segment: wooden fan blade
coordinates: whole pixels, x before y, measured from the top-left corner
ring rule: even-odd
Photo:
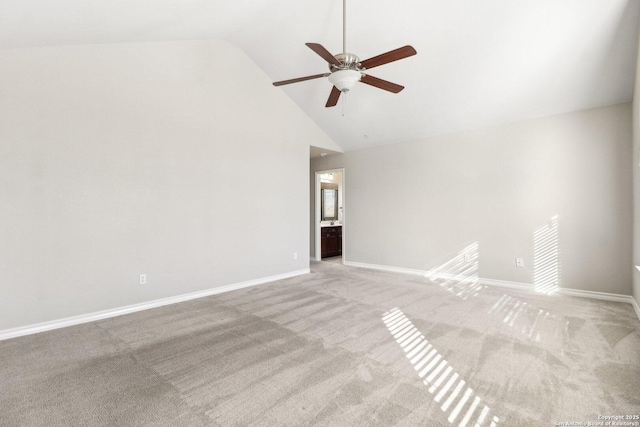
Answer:
[[[273,84],[274,86],[278,86],[290,84],[299,82],[318,78],[325,77],[330,75],[330,73],[323,73],[325,74],[320,74],[309,76],[292,79],[283,81],[274,82]]]
[[[397,93],[403,90],[404,88],[403,86],[384,80],[369,75],[365,75],[359,80],[363,83],[385,90],[393,93]]]
[[[307,46],[324,59],[329,63],[338,66],[340,65],[340,62],[326,49],[321,45],[316,43],[306,43],[306,47]]]
[[[336,106],[341,93],[341,91],[334,86],[333,87],[325,107],[331,107]]]
[[[417,54],[416,50],[408,45],[403,47],[384,53],[361,62],[361,68],[365,69],[369,69],[392,62],[412,56]]]

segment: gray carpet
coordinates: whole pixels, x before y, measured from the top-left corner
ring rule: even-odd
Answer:
[[[101,321],[0,342],[0,426],[245,426],[316,425],[339,426],[553,426],[555,422],[597,422],[599,416],[640,414],[640,324],[629,304],[533,294],[450,281],[431,281],[424,278],[360,269],[325,262],[312,264],[312,274]]]

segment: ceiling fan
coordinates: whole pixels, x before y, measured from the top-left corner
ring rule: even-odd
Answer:
[[[347,53],[346,46],[346,0],[343,0],[343,52],[334,56],[328,50],[318,43],[305,43],[308,47],[325,60],[328,64],[330,72],[287,80],[274,82],[273,86],[279,86],[325,77],[334,85],[332,89],[325,107],[332,107],[336,105],[341,94],[349,91],[358,81],[396,94],[405,88],[403,86],[371,76],[365,72],[372,68],[412,56],[417,53],[415,49],[408,45],[362,61],[355,54]]]

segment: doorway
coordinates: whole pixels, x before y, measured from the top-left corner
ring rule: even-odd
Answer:
[[[345,207],[345,168],[315,171],[315,181],[314,252],[316,261],[327,261],[344,263],[345,255],[345,226],[346,222]],[[323,241],[325,244],[324,249],[327,256],[323,257]]]

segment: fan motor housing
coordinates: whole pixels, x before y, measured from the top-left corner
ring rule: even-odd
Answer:
[[[349,53],[341,53],[334,56],[341,64],[340,66],[336,66],[332,64],[328,64],[331,71],[348,69],[358,70],[360,59],[357,55]]]

